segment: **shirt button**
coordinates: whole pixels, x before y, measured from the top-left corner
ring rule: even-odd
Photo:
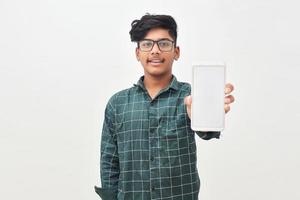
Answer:
[[[150,160],[151,158],[151,161],[154,161],[154,156],[151,156]]]
[[[152,193],[154,190],[155,192],[155,187],[153,185],[151,188]]]

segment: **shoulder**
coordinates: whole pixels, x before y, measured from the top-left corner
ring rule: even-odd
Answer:
[[[126,101],[127,103],[128,97],[137,92],[137,87],[133,86],[132,87],[124,89],[115,93],[109,98],[108,103],[109,104],[115,108],[117,106],[121,104],[124,104]]]

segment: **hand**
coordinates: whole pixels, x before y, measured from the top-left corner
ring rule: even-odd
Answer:
[[[234,86],[232,85],[233,84],[227,83],[225,87],[225,92],[224,90],[226,97],[225,95],[224,106],[225,113],[228,113],[230,110],[230,104],[234,102],[235,101],[234,96],[230,95],[233,90],[234,90]],[[191,119],[191,108],[192,100],[191,95],[187,96],[186,96],[184,100],[184,104],[187,106],[187,112],[190,119]]]

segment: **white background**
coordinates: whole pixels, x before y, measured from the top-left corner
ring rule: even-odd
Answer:
[[[105,105],[110,96],[118,91],[132,86],[143,73],[142,67],[136,60],[134,54],[135,44],[131,43],[129,37],[130,23],[148,12],[154,14],[171,14],[178,23],[178,44],[181,48],[181,58],[173,65],[173,72],[179,81],[191,82],[191,64],[198,60],[221,60],[227,63],[227,81],[233,83],[235,87],[234,95],[236,99],[231,111],[226,116],[226,128],[220,140],[204,141],[198,138],[198,164],[201,180],[200,200],[251,200],[255,199],[296,200],[300,199],[299,181],[300,177],[299,143],[300,101],[300,53],[299,2],[290,0],[240,0],[160,1],[156,0],[148,1],[135,0],[131,1],[69,0],[0,0],[0,159],[0,199],[11,200],[23,199],[34,200],[74,200],[99,199],[93,189],[94,184],[99,185],[99,146]]]

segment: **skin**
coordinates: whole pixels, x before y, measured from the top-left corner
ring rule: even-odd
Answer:
[[[160,90],[168,86],[172,78],[172,68],[173,62],[179,59],[180,55],[180,48],[177,46],[173,47],[172,51],[168,52],[163,52],[159,50],[157,44],[155,44],[150,52],[144,52],[137,48],[136,49],[136,57],[143,67],[144,71],[144,84],[151,98],[154,99]],[[166,38],[174,41],[166,29],[156,28],[152,29],[146,34],[145,39],[157,40]],[[234,90],[234,86],[230,83],[226,83],[224,93],[225,91],[224,108],[226,114],[230,111],[230,104],[234,102],[234,97],[230,94]],[[191,110],[192,100],[191,95],[185,97],[184,102],[187,108],[188,115],[191,119]]]

